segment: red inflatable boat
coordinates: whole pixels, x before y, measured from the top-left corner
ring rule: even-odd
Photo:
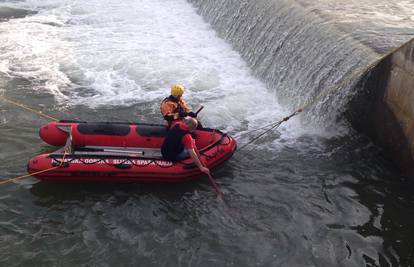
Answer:
[[[192,179],[202,174],[189,157],[180,162],[171,162],[162,159],[160,148],[167,133],[167,129],[164,125],[120,123],[108,123],[104,122],[92,123],[73,121],[60,121],[50,123],[42,127],[39,132],[40,137],[47,143],[54,146],[63,146],[53,153],[41,154],[31,159],[28,163],[28,172],[38,179],[53,181],[83,181],[128,182],[157,181],[178,182]],[[208,168],[215,168],[230,158],[236,149],[236,143],[234,139],[226,134],[214,129],[204,129],[193,132],[201,159]]]

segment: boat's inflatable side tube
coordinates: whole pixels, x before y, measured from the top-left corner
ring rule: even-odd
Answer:
[[[104,156],[92,153],[88,155],[84,154],[70,154],[65,156],[64,158],[62,152],[56,153],[40,154],[31,159],[28,164],[28,172],[38,179],[42,180],[57,181],[68,181],[121,182],[179,182],[193,179],[202,174],[200,170],[196,167],[191,158],[188,158],[180,162],[171,162],[161,159],[147,158],[139,156],[120,155],[118,156]],[[200,153],[201,159],[209,169],[214,168],[222,164],[231,157],[236,148],[236,143],[234,139],[226,135]]]
[[[39,131],[39,135],[43,141],[54,146],[64,146],[70,133],[72,136],[72,143],[79,146],[90,145],[95,145],[128,146],[132,147],[136,146],[147,147],[159,147],[167,133],[167,128],[162,125],[140,124],[136,124],[105,122],[91,123],[71,121],[61,121],[57,122],[51,122],[41,127]]]
[[[54,146],[61,146],[65,145],[66,141],[69,136],[71,126],[75,124],[73,123],[51,122],[39,128],[39,134],[40,138],[48,144]]]

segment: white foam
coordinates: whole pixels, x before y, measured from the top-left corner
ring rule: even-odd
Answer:
[[[274,95],[268,92],[265,85],[251,75],[245,63],[229,45],[219,38],[206,22],[198,15],[193,7],[183,0],[171,0],[103,1],[94,0],[90,1],[31,1],[21,4],[26,8],[38,10],[39,14],[23,19],[10,21],[0,26],[3,33],[0,38],[8,40],[0,45],[0,50],[4,52],[0,59],[0,66],[9,74],[46,82],[40,84],[34,89],[47,91],[54,95],[58,101],[64,100],[67,104],[83,104],[92,107],[103,105],[130,105],[136,103],[152,101],[157,102],[167,95],[169,86],[173,83],[183,83],[187,89],[185,97],[195,107],[200,104],[206,105],[202,116],[206,125],[218,125],[229,130],[235,129],[244,124],[248,124],[252,127],[281,118],[285,112],[280,108]]]
[[[65,73],[60,70],[60,66],[66,61],[72,61],[70,50],[71,50],[71,44],[61,38],[63,32],[60,27],[52,26],[59,20],[55,15],[44,16],[40,14],[38,16],[11,20],[0,24],[0,36],[1,40],[0,45],[0,71],[10,76],[16,76],[28,79],[33,81],[34,90],[43,90],[48,91],[60,98],[64,97],[61,93],[59,88],[69,86],[71,82]]]

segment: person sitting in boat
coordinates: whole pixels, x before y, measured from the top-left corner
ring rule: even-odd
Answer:
[[[161,152],[164,159],[175,162],[179,162],[189,156],[193,159],[194,162],[200,170],[204,173],[209,174],[210,172],[208,168],[204,167],[201,161],[196,147],[194,138],[192,137],[191,132],[196,131],[198,123],[197,120],[191,117],[185,117],[182,121],[177,123],[171,128],[166,137],[161,147]]]
[[[164,118],[167,122],[169,127],[173,126],[173,122],[181,120],[185,117],[188,116],[195,118],[197,117],[197,114],[191,111],[191,110],[187,105],[185,101],[182,97],[184,93],[184,86],[179,84],[175,84],[171,86],[171,92],[170,96],[164,99],[161,103],[160,109],[162,114]]]

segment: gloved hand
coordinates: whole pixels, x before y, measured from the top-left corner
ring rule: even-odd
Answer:
[[[188,115],[189,116],[195,118],[197,117],[197,114],[193,112],[189,112]]]
[[[182,117],[183,118],[187,116],[188,114],[188,113],[184,111],[180,111],[179,113],[179,117]]]
[[[174,120],[174,116],[170,115],[165,115],[164,118],[166,121],[171,122]]]

